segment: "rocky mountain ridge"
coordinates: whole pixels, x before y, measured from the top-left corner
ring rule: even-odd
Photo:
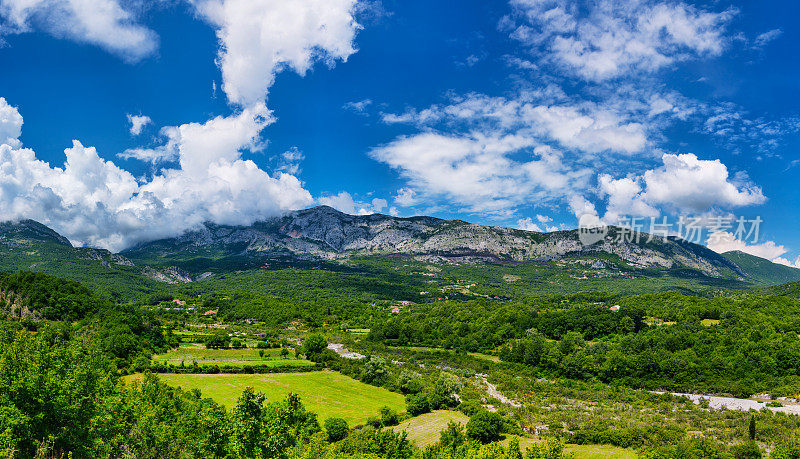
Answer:
[[[577,230],[540,233],[509,228],[478,225],[458,220],[446,220],[430,217],[401,218],[378,214],[359,216],[345,214],[329,207],[322,206],[290,213],[245,227],[209,224],[175,238],[149,242],[122,252],[126,258],[145,263],[200,257],[279,255],[294,257],[315,257],[327,260],[337,260],[354,256],[380,255],[385,256],[407,256],[426,261],[464,263],[499,262],[548,262],[570,257],[594,258],[601,265],[610,255],[636,268],[689,269],[710,277],[740,277],[744,274],[736,264],[705,247],[676,239],[639,235],[639,240],[624,240],[618,228],[610,228],[603,240],[588,246],[581,243]]]

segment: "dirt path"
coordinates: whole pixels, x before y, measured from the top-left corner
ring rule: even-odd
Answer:
[[[487,375],[477,374],[476,377],[485,385],[487,389],[486,391],[489,396],[496,399],[502,403],[507,404],[513,407],[521,407],[520,403],[505,396],[497,389],[497,386],[487,381]]]

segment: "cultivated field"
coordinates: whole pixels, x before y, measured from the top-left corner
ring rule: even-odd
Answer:
[[[469,418],[461,412],[442,410],[439,410],[420,415],[391,428],[396,431],[405,431],[408,435],[409,440],[422,448],[435,443],[439,440],[440,432],[446,428],[448,423],[452,421],[466,426]]]
[[[435,443],[439,440],[440,432],[445,429],[448,423],[452,421],[466,426],[469,419],[466,415],[455,411],[439,410],[412,418],[391,429],[398,431],[405,431],[411,441],[421,448]],[[567,444],[564,451],[573,454],[576,459],[604,458],[613,459],[634,459],[638,456],[633,450],[604,445],[577,445]],[[535,439],[519,437],[520,446],[523,453],[527,448],[540,441]],[[502,443],[507,444],[508,439]]]
[[[398,412],[404,411],[405,405],[403,396],[385,389],[365,384],[336,372],[324,371],[303,373],[278,373],[257,375],[221,374],[216,375],[196,374],[162,374],[158,377],[168,384],[186,389],[200,389],[204,397],[209,397],[229,408],[233,407],[237,398],[246,387],[253,387],[256,391],[264,393],[269,401],[282,400],[289,392],[297,393],[308,410],[318,413],[321,422],[330,417],[339,417],[346,420],[352,425],[364,423],[368,417],[376,414],[381,407],[388,406]]]
[[[257,365],[280,366],[310,366],[314,363],[304,359],[295,359],[291,353],[289,358],[280,357],[280,349],[263,349],[265,357],[261,357],[258,349],[206,349],[203,345],[195,344],[185,344],[178,348],[152,358],[156,361],[176,365],[183,363],[188,366],[196,362],[200,365]]]

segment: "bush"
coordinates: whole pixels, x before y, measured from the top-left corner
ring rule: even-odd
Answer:
[[[399,388],[403,394],[415,394],[421,392],[424,387],[421,377],[418,373],[407,370],[403,370],[398,379]]]
[[[439,443],[442,447],[455,449],[462,445],[466,440],[464,433],[464,428],[461,424],[451,421],[447,425],[446,429],[440,432],[440,438]]]
[[[327,418],[324,424],[324,427],[328,437],[328,441],[335,442],[339,441],[343,439],[348,435],[349,431],[349,427],[347,423],[344,419],[338,418]]]
[[[470,400],[462,402],[458,405],[457,409],[466,415],[471,416],[483,409],[481,405],[478,401],[474,400]]]
[[[498,440],[502,429],[503,419],[499,414],[483,410],[476,413],[472,416],[467,424],[466,429],[467,436],[483,443],[487,443]]]
[[[738,444],[731,448],[731,452],[736,459],[758,459],[762,458],[762,454],[760,449],[756,443],[750,440],[749,442]]]
[[[772,451],[769,455],[770,459],[800,459],[800,443],[793,440],[788,442],[777,445]]]
[[[386,373],[386,360],[380,357],[371,356],[364,366],[362,374],[362,380],[367,383],[371,383],[380,380]]]
[[[412,394],[406,396],[406,410],[411,416],[416,416],[427,413],[431,411],[428,399],[425,394]]]
[[[381,421],[383,427],[393,426],[399,424],[398,416],[396,412],[388,407],[384,406],[379,410],[379,414]]]

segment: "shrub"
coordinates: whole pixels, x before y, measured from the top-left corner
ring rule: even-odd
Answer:
[[[732,447],[731,452],[736,459],[758,459],[762,458],[762,454],[760,449],[756,443],[752,441],[739,444]]]
[[[406,410],[410,415],[415,416],[430,412],[431,410],[428,399],[425,394],[412,394],[406,396]]]
[[[383,427],[393,426],[398,424],[399,422],[397,413],[393,410],[386,406],[384,406],[379,410],[379,414],[381,422]]]
[[[328,441],[332,442],[336,442],[342,440],[347,436],[349,432],[349,428],[347,423],[344,419],[338,418],[327,418],[324,424],[324,427],[328,437]]]
[[[499,414],[483,410],[476,413],[472,416],[467,424],[466,429],[467,436],[483,443],[488,443],[499,439],[503,423],[503,419]]]

